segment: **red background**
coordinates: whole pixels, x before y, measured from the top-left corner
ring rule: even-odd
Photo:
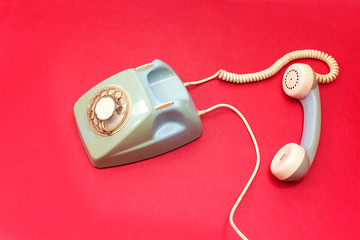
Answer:
[[[0,1],[0,149],[0,239],[239,239],[228,224],[228,213],[253,170],[255,159],[252,143],[243,125],[230,110],[218,110],[202,117],[204,132],[199,139],[179,149],[152,159],[124,166],[100,170],[93,167],[86,155],[77,132],[72,107],[79,97],[96,84],[118,72],[147,63],[157,58],[169,64],[184,82],[197,80],[212,75],[220,68],[239,73],[255,72],[266,68],[285,53],[300,49],[316,49],[327,52],[338,60],[341,73],[335,83],[320,86],[322,109],[322,126],[320,142],[315,161],[308,174],[302,181],[295,183],[278,182],[270,173],[269,166],[273,156],[280,147],[289,142],[300,142],[302,128],[302,111],[300,103],[286,96],[281,89],[281,79],[285,69],[270,79],[259,83],[238,86],[216,80],[200,86],[189,87],[189,91],[198,109],[204,109],[218,103],[232,104],[242,112],[250,123],[260,147],[261,163],[257,177],[235,214],[235,222],[249,239],[359,239],[359,153],[359,79],[360,3],[356,1],[269,1],[91,1]],[[301,60],[322,74],[328,71],[326,65],[313,60]]]

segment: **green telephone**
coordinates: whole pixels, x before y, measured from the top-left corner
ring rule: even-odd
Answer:
[[[84,94],[76,103],[74,107],[74,113],[78,129],[83,145],[92,164],[98,168],[103,168],[135,162],[155,156],[172,150],[196,139],[202,134],[202,126],[198,112],[191,98],[182,82],[173,70],[166,63],[155,59],[152,63],[146,64],[134,69],[125,70],[103,81]]]

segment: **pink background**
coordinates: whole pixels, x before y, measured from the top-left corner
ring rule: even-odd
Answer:
[[[228,224],[228,213],[252,172],[255,162],[255,155],[251,141],[243,125],[232,111],[219,110],[202,117],[204,132],[199,139],[179,149],[152,159],[124,166],[100,170],[93,167],[86,155],[77,132],[73,112],[73,105],[79,97],[96,84],[120,71],[147,63],[157,58],[169,64],[184,82],[198,80],[212,75],[220,68],[239,73],[249,73],[266,68],[285,53],[293,50],[313,48],[327,52],[339,61],[340,75],[334,83],[320,86],[322,109],[322,125],[320,142],[315,161],[308,174],[302,181],[295,183],[278,182],[270,173],[269,166],[276,151],[288,142],[300,142],[302,128],[302,109],[300,103],[286,96],[281,89],[281,79],[285,69],[270,79],[259,83],[239,86],[217,81],[188,89],[198,109],[204,109],[221,102],[234,105],[243,113],[251,125],[260,147],[261,163],[258,175],[235,215],[235,222],[249,239],[360,239],[359,200],[360,185],[359,170],[359,81],[360,3],[356,1],[322,1],[318,0],[292,1],[213,1],[13,1],[1,0],[0,5],[0,126],[0,239],[239,239]],[[328,71],[325,64],[312,60],[301,60],[322,74]]]

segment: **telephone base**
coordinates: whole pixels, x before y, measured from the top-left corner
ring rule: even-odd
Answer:
[[[150,158],[172,150],[190,142],[201,136],[202,132],[202,124],[196,108],[189,94],[180,79],[170,67],[160,60],[156,60],[151,63],[134,69],[125,70],[103,81],[88,91],[75,103],[74,112],[79,134],[90,161],[96,168],[102,168],[126,164]],[[95,119],[101,114],[106,117],[108,109],[100,109],[99,98],[106,96],[109,98],[114,95],[118,94],[119,98],[114,98],[116,103],[110,107],[118,106],[117,110],[111,109],[115,113],[108,119]],[[117,111],[120,126],[116,126],[118,120],[114,116]],[[116,93],[117,89],[123,89],[123,93]]]

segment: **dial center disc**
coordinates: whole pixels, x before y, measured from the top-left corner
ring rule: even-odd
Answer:
[[[95,109],[95,113],[96,113],[98,119],[102,120],[106,120],[110,118],[115,110],[115,104],[114,100],[110,97],[103,97],[105,98],[101,98],[96,105]]]

